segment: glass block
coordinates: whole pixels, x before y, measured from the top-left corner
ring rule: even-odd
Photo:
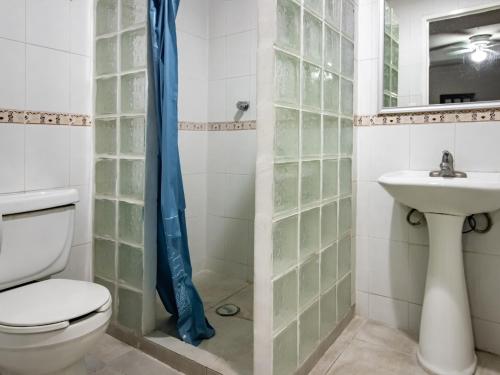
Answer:
[[[130,203],[126,202],[119,202],[119,237],[120,241],[122,241],[139,245],[142,245],[143,239],[143,206]]]
[[[385,64],[384,65],[384,90],[386,91],[390,91],[390,79],[391,71],[389,66]]]
[[[118,313],[118,322],[122,325],[136,332],[140,333],[142,330],[142,294],[138,292],[133,291],[123,288],[119,288],[118,293],[118,300],[119,304]]]
[[[302,125],[302,157],[308,158],[309,157],[319,157],[321,154],[321,116],[318,114],[306,112],[303,112]]]
[[[321,267],[321,292],[323,293],[332,287],[336,283],[337,277],[337,245],[336,243],[325,249],[321,254],[321,261],[320,259]]]
[[[384,2],[384,30],[389,36],[391,33],[391,14],[392,12],[390,7],[387,2]]]
[[[323,118],[323,155],[328,156],[337,156],[339,152],[339,121],[337,117],[333,116],[329,116],[325,115]]]
[[[325,0],[325,18],[327,22],[338,29],[340,29],[341,13],[341,1],[343,0]]]
[[[117,72],[117,37],[115,37],[100,39],[96,40],[96,64],[95,68],[96,72],[96,75],[112,74]]]
[[[298,341],[297,322],[295,321],[278,335],[273,341],[273,375],[289,375],[294,373],[298,365],[298,356],[297,349]]]
[[[304,0],[304,6],[313,11],[318,15],[321,17],[323,16],[323,0]]]
[[[391,97],[390,104],[391,107],[398,107],[398,97]]]
[[[122,29],[130,27],[138,24],[145,23],[147,19],[147,6],[148,2],[143,0],[121,0],[122,7],[122,11],[121,22]]]
[[[110,293],[113,303],[114,302],[116,301],[115,295],[116,297],[115,290],[115,285],[114,283],[107,280],[101,278],[97,276],[95,276],[93,281],[98,284],[103,286],[107,288]],[[113,311],[113,316],[115,315],[115,311]]]
[[[305,59],[309,60],[317,64],[322,64],[322,41],[323,37],[322,28],[322,22],[317,18],[308,12],[304,12],[304,22],[303,41],[304,49],[303,53]]]
[[[398,92],[398,73],[395,69],[391,69],[391,92],[397,94]]]
[[[311,108],[320,109],[321,103],[321,69],[314,65],[303,62],[303,105]]]
[[[276,51],[276,84],[275,91],[276,101],[282,103],[287,104],[298,105],[299,103],[300,80],[299,69],[299,60],[293,56]]]
[[[274,155],[276,160],[295,160],[298,158],[299,140],[299,111],[291,109],[281,108],[276,108],[276,117]]]
[[[122,71],[127,70],[138,69],[146,67],[147,61],[146,33],[144,28],[139,30],[129,31],[122,34],[121,39],[121,67]]]
[[[310,258],[300,266],[299,274],[299,306],[301,310],[311,303],[314,299],[318,297],[319,293],[319,259],[318,255],[314,255]]]
[[[277,222],[273,224],[273,272],[275,276],[285,271],[291,267],[297,264],[298,244],[298,216],[296,215]]]
[[[323,248],[328,246],[334,243],[337,239],[337,202],[333,202],[322,207],[321,226],[321,247]]]
[[[351,1],[347,0],[342,0],[342,33],[352,40],[354,40],[355,28],[355,6]]]
[[[308,161],[302,163],[301,190],[301,201],[302,205],[307,205],[316,202],[320,200],[321,175],[321,171],[320,169],[321,165],[320,161]]]
[[[300,52],[300,43],[301,13],[300,6],[289,0],[278,0],[277,9],[277,44],[281,47],[292,51],[298,53]]]
[[[350,119],[341,119],[341,132],[340,147],[340,151],[342,155],[348,155],[348,156],[352,155],[353,149],[353,121]]]
[[[389,95],[385,94],[384,95],[384,107],[391,107],[391,97]]]
[[[116,202],[111,200],[99,199],[95,199],[94,216],[94,233],[99,236],[115,238],[116,226]]]
[[[96,7],[96,36],[111,33],[117,31],[118,11],[118,0],[98,0]]]
[[[340,194],[343,195],[352,194],[352,163],[351,159],[341,159],[340,162],[339,185]]]
[[[342,38],[342,58],[341,67],[342,75],[352,79],[354,76],[354,44],[346,38]]]
[[[397,42],[393,40],[392,39],[391,58],[391,64],[397,68],[399,63],[399,46]]]
[[[97,195],[105,195],[116,196],[117,169],[117,163],[115,159],[97,159],[95,166],[95,190]]]
[[[143,253],[142,249],[124,244],[120,244],[118,254],[118,264],[119,280],[128,285],[142,290],[143,278]]]
[[[384,34],[384,64],[385,64],[389,65],[391,62],[391,39],[389,35],[388,34]]]
[[[141,73],[128,74],[121,77],[121,111],[124,113],[141,113],[145,112],[146,92],[146,82],[145,75],[142,71]]]
[[[349,236],[344,237],[339,243],[338,248],[338,270],[339,278],[341,278],[351,271],[351,237]]]
[[[319,249],[319,226],[320,222],[319,215],[319,210],[320,209],[316,208],[311,210],[303,212],[301,215],[300,228],[300,256],[301,260],[306,258],[313,253],[317,252]]]
[[[298,168],[298,163],[284,163],[282,164],[275,164],[274,169],[274,213],[276,214],[296,209],[298,205],[298,187],[299,183]]]
[[[95,119],[95,150],[96,154],[104,154],[115,155],[117,150],[117,119]]]
[[[337,292],[336,287],[334,287],[323,295],[320,300],[320,335],[321,339],[325,339],[336,328],[337,316]]]
[[[117,109],[117,81],[116,77],[112,77],[114,78],[98,79],[96,81],[96,101],[95,105],[96,109],[96,114],[98,115],[115,114]]]
[[[120,119],[120,150],[121,154],[141,156],[145,154],[145,118],[141,116],[142,117],[124,117]]]
[[[144,160],[126,160],[122,159],[120,162],[120,175],[119,192],[121,197],[126,197],[134,199],[141,200],[144,198],[145,170]]]
[[[333,197],[337,196],[338,192],[338,160],[323,160],[323,200],[334,198]]]
[[[323,74],[323,109],[328,112],[335,113],[339,113],[339,77],[335,74],[325,71]]]
[[[329,27],[325,25],[325,59],[324,63],[325,69],[336,72],[340,71],[340,35],[335,31]]]
[[[343,115],[348,116],[353,116],[353,105],[354,101],[353,94],[353,82],[348,80],[342,79],[341,82],[341,111]]]
[[[339,201],[339,236],[343,236],[346,233],[351,229],[352,213],[352,205],[351,198],[346,198]]]
[[[297,271],[294,270],[273,282],[273,326],[275,331],[279,330],[287,324],[295,319],[297,315],[297,303],[298,299],[297,292]]]
[[[319,312],[319,303],[317,302],[304,311],[300,317],[299,330],[300,328],[299,341],[299,363],[304,363],[317,347],[319,343],[319,331],[320,327],[319,320],[320,317]]]
[[[337,304],[338,308],[337,315],[337,321],[341,321],[348,313],[352,305],[351,300],[351,274],[350,274],[340,281],[337,287]]]
[[[96,238],[94,240],[94,271],[95,275],[103,277],[112,280],[116,278],[115,271],[115,243],[116,242],[102,239]]]

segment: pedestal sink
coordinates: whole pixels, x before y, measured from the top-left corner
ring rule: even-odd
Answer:
[[[419,348],[417,355],[420,365],[431,373],[439,375],[470,375],[475,372],[477,361],[475,353],[469,302],[465,280],[462,247],[462,229],[465,218],[472,214],[495,211],[500,208],[500,174],[492,173],[468,173],[466,178],[454,178],[430,177],[428,171],[400,171],[383,175],[378,181],[394,199],[405,205],[423,212],[427,220],[430,239],[429,261],[421,321]]]

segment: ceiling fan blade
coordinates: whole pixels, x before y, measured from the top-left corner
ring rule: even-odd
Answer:
[[[436,47],[430,48],[430,51],[436,51],[446,49],[459,49],[466,48],[469,44],[465,42],[453,42],[455,43],[444,44],[446,45],[441,45]]]
[[[462,49],[454,51],[451,51],[447,54],[452,55],[460,55],[473,52],[475,50],[471,48],[465,48],[463,49]]]

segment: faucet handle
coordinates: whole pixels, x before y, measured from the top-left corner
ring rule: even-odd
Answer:
[[[451,152],[447,150],[444,150],[443,152],[442,159],[442,163],[444,163],[453,164],[454,158],[453,160],[453,156]]]

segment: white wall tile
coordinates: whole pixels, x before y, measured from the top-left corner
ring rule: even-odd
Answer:
[[[70,57],[70,110],[72,113],[87,114],[92,114],[92,107],[91,100],[92,96],[91,69],[91,62],[89,57],[72,54]]]
[[[447,150],[454,153],[455,137],[455,124],[439,124],[437,125],[412,125],[410,128],[410,168],[413,170],[437,170],[441,161],[442,155],[442,151]]]
[[[208,60],[208,41],[202,38],[183,32],[178,32],[179,58],[179,75],[181,83],[186,78],[197,80],[208,80],[208,68],[207,64]]]
[[[224,217],[208,215],[207,226],[207,258],[225,259],[224,258],[225,247],[224,249],[225,242],[224,238],[225,234]]]
[[[64,187],[69,185],[70,175],[70,128],[66,126],[57,127],[52,125],[31,125],[26,127],[26,156],[25,163],[26,169],[25,173],[26,179],[25,186],[26,190],[34,190]]]
[[[178,103],[179,109],[179,120],[182,121],[205,122],[207,121],[208,82],[208,80],[196,80],[187,78],[181,80],[179,83],[179,99]]]
[[[0,39],[0,49],[2,52],[2,56],[0,60],[0,88],[0,107],[12,109],[25,109],[26,94],[25,90],[26,86],[26,49],[24,43],[17,42],[4,39]]]
[[[181,131],[179,134],[179,144],[181,163],[182,174],[195,174],[206,173],[207,132],[187,131]]]
[[[228,160],[230,156],[228,152],[229,145],[226,139],[229,135],[229,132],[219,131],[212,132],[208,132],[208,143],[207,148],[208,152],[207,159],[207,169],[209,173],[225,173],[227,170],[226,166],[230,161]]]
[[[371,270],[370,261],[371,239],[370,237],[357,236],[355,243],[355,251],[356,257],[355,261],[356,279],[356,287],[358,291],[366,292],[370,292],[370,268]]]
[[[500,137],[500,127],[495,123],[473,123],[469,124],[456,124],[456,148],[455,152],[456,168],[460,170],[471,171],[496,172],[500,171],[500,154],[498,151],[498,143],[497,141]]]
[[[50,49],[28,45],[27,48],[27,60],[26,64],[27,76],[27,94],[26,107],[32,110],[63,112],[70,112],[70,88],[70,54]]]
[[[369,301],[370,295],[367,293],[361,292],[357,291],[359,292],[356,292],[356,314],[361,316],[365,318],[369,318]]]
[[[250,75],[251,71],[251,48],[252,32],[246,32],[230,35],[226,39],[226,50],[227,72],[227,77],[235,77],[247,75]]]
[[[236,105],[238,101],[251,101],[251,76],[245,76],[243,77],[235,78],[231,78],[226,80],[226,121],[234,121],[243,120],[241,121],[249,120],[250,114],[249,112],[242,113],[237,109]]]
[[[224,216],[230,218],[253,219],[254,215],[254,208],[255,180],[254,176],[245,175],[227,174],[225,180],[225,188],[224,193],[225,199]]]
[[[27,42],[38,45],[66,51],[69,51],[70,43],[70,28],[78,26],[70,25],[70,2],[66,0],[27,0],[26,23]]]
[[[229,62],[227,61],[226,54],[226,37],[212,38],[209,43],[209,80],[217,80],[226,78],[226,66]]]
[[[88,244],[80,245],[72,247],[68,264],[64,270],[60,273],[53,276],[53,278],[58,278],[79,280],[86,281],[92,281],[92,254],[91,243]]]
[[[208,88],[209,92],[208,101],[208,122],[222,122],[226,120],[226,83],[225,79],[220,79],[222,80],[209,81]]]
[[[422,311],[422,307],[423,306],[410,303],[409,306],[409,327],[408,331],[411,333],[414,338],[418,339],[420,330],[421,316]]]
[[[93,132],[91,127],[72,127],[69,129],[70,135],[70,185],[75,186],[87,185],[91,180],[92,158],[92,136]]]
[[[226,34],[226,24],[228,9],[227,4],[228,0],[209,0],[209,32],[210,38],[220,37]]]
[[[251,175],[255,174],[256,162],[256,131],[251,130],[247,131],[243,131],[227,132],[224,138],[226,155],[226,173],[239,174]]]
[[[500,324],[479,319],[474,318],[473,321],[473,325],[476,347],[481,350],[500,355]]]
[[[0,25],[0,38],[5,38],[24,42],[26,34],[25,32],[26,26],[26,0],[2,0],[0,3],[0,12],[3,16]]]
[[[234,219],[226,218],[224,221],[224,259],[233,262],[244,264],[248,264],[249,260],[250,248],[251,241],[248,220]]]
[[[227,10],[226,26],[226,30],[227,34],[231,34],[250,30],[256,28],[257,20],[257,7],[255,1],[243,0],[231,0],[226,2]]]
[[[208,32],[208,12],[209,2],[206,0],[192,0],[180,2],[179,11],[177,18],[177,28],[182,31],[203,38],[207,38]]]
[[[206,192],[207,176],[204,172],[203,174],[194,174],[184,175],[183,178],[186,203],[186,216],[192,217],[205,218],[206,210],[206,200],[207,196]]]
[[[491,217],[494,224],[490,231],[491,232],[481,234],[479,233],[471,233],[463,235],[463,245],[465,250],[473,252],[480,253],[495,255],[500,255],[500,223],[500,211],[496,211],[491,213]],[[485,220],[480,217],[477,218],[479,225],[483,226],[484,222],[479,220]]]
[[[225,174],[213,173],[209,173],[208,176],[207,199],[207,211],[209,215],[211,215],[223,217],[225,215],[226,195],[225,197],[226,185]]]
[[[25,132],[24,126],[20,125],[4,124],[0,124],[0,169],[1,173],[0,184],[0,193],[17,192],[24,190],[25,178],[24,174],[25,156],[24,142]]]
[[[93,1],[89,0],[71,0],[70,5],[70,25],[77,25],[77,27],[70,27],[70,52],[90,57],[92,49],[92,27],[93,19],[92,15],[93,5]]]
[[[376,321],[383,323],[391,327],[399,329],[407,330],[409,326],[409,307],[407,302],[392,299],[371,294],[369,301],[369,318]]]
[[[402,300],[407,300],[408,296],[409,283],[408,266],[408,243],[391,241],[371,238],[369,243],[370,275],[370,293]]]
[[[79,201],[76,205],[75,218],[75,224],[73,240],[73,246],[92,242],[91,208],[92,196],[92,191],[90,183],[86,185],[78,186]]]

